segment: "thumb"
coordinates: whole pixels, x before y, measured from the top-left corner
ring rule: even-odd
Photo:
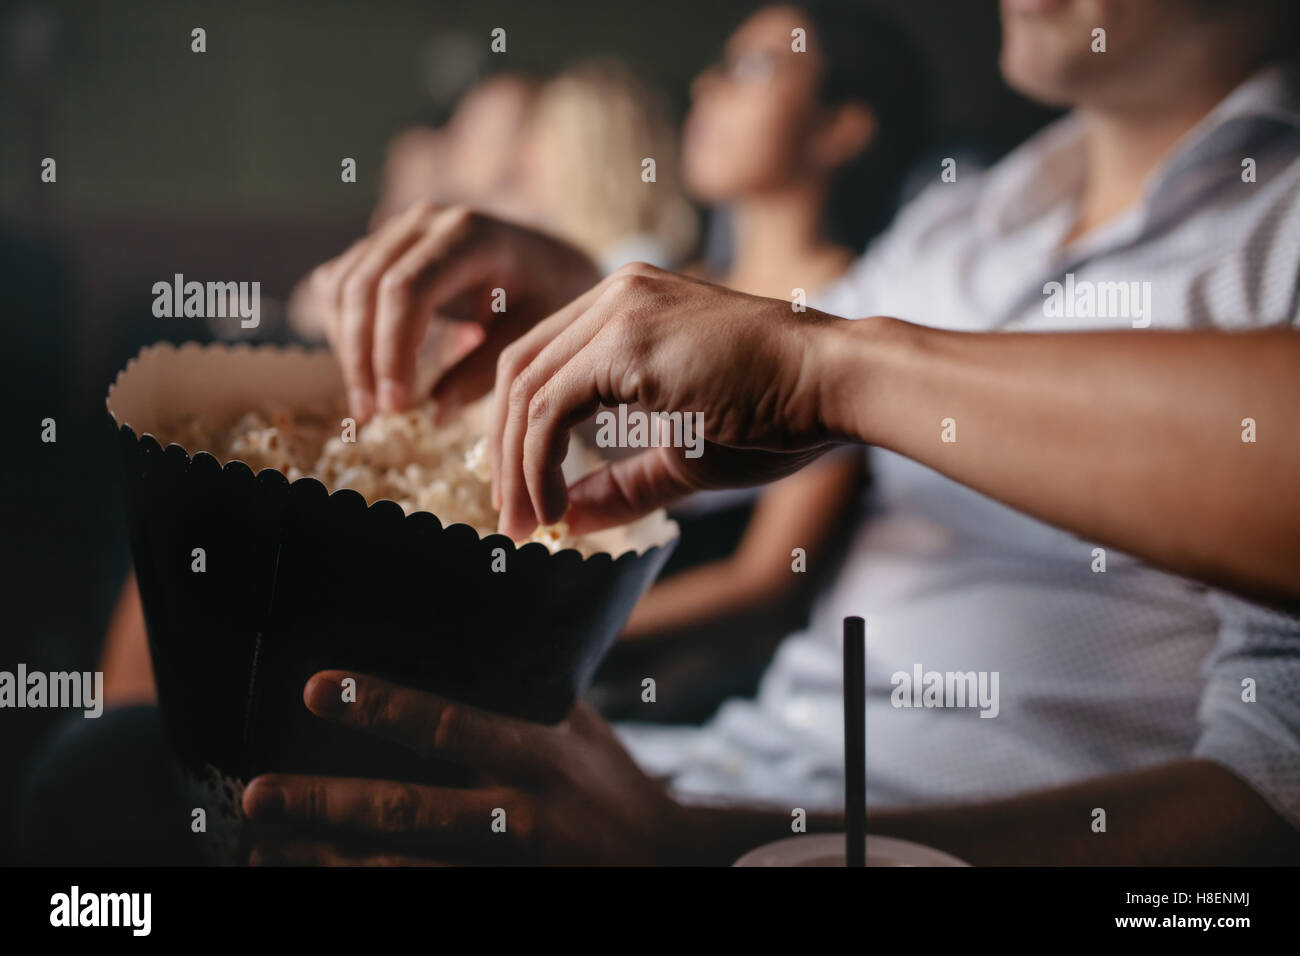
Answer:
[[[434,384],[431,396],[438,406],[437,419],[444,422],[465,406],[481,397],[493,388],[500,351],[528,328],[525,322],[502,319],[485,326],[460,321],[460,341],[466,345],[452,365],[441,372]]]
[[[581,534],[634,520],[697,491],[714,489],[747,487],[775,481],[794,473],[827,451],[832,446],[824,445],[784,452],[736,448],[705,441],[703,456],[688,458],[682,448],[661,446],[629,458],[613,462],[585,476],[568,489],[569,506],[564,518],[573,534]]]
[[[582,534],[629,522],[680,499],[701,487],[689,469],[689,462],[681,458],[679,449],[655,448],[625,459],[612,462],[581,478],[568,489],[568,508],[564,517],[571,534]]]

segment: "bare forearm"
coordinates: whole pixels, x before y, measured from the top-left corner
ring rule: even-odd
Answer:
[[[1300,497],[1295,494],[1300,452],[1293,416],[1300,405],[1300,335],[1287,331],[1244,333],[1155,333],[967,334],[927,329],[888,319],[870,319],[829,327],[823,400],[829,428],[908,456],[1019,510],[1096,542],[1132,553],[1171,571],[1268,600],[1300,603]],[[1243,441],[1243,419],[1255,422],[1255,442]]]
[[[1300,862],[1300,833],[1281,819],[1258,795],[1228,771],[1208,761],[1192,760],[1088,781],[1079,784],[1005,800],[947,808],[869,813],[868,832],[912,840],[941,849],[976,865],[1211,865],[1290,864]],[[1098,810],[1104,811],[1104,831],[1098,829]]]
[[[795,548],[802,551],[807,570],[816,576],[823,573],[822,561],[834,529],[850,506],[863,474],[862,455],[823,459],[764,490],[741,541],[732,557],[690,569],[658,583],[636,607],[623,634],[632,640],[676,633],[686,628],[732,620],[742,612],[751,614],[778,607],[791,599],[798,588],[800,574],[794,568]]]
[[[975,865],[1110,865],[1114,866],[1295,864],[1300,861],[1300,833],[1280,818],[1255,792],[1226,770],[1208,761],[1189,760],[1006,799],[967,805],[899,811],[868,811],[867,832],[906,839],[940,849]],[[679,862],[722,865],[733,861],[752,848],[792,836],[792,811],[772,808],[687,808]],[[818,813],[807,816],[807,833],[843,831],[843,815]]]
[[[723,560],[685,571],[658,584],[639,602],[624,630],[624,638],[634,640],[647,639],[677,632],[688,627],[701,625],[751,607],[763,600],[778,597],[761,589],[761,576],[749,573],[747,568],[736,561]]]

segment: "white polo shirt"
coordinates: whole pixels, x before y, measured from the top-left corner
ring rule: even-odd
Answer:
[[[755,700],[732,700],[703,729],[621,724],[619,734],[639,761],[687,799],[733,798],[809,808],[843,806],[840,621],[849,614],[867,617],[868,799],[874,807],[992,798],[1199,755],[1217,761],[1245,780],[1291,822],[1300,827],[1300,620],[1203,588],[1108,549],[1102,573],[1091,542],[1042,524],[897,455],[872,449],[871,514],[858,530],[847,562],[816,605],[809,627],[782,643]],[[1245,82],[1193,129],[1150,177],[1139,205],[1064,249],[1085,172],[1081,120],[1071,115],[1048,127],[985,173],[958,168],[956,182],[937,182],[908,206],[840,283],[818,298],[815,307],[851,318],[882,313],[953,330],[1026,330],[1242,328],[1300,322],[1300,106],[1296,71],[1270,67]],[[978,707],[899,706],[903,681],[920,672],[997,677],[997,716],[982,718]],[[1295,430],[1257,440],[1300,440]]]

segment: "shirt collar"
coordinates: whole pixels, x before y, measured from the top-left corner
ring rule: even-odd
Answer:
[[[1083,118],[1071,112],[1037,132],[989,170],[978,199],[975,214],[979,228],[992,236],[1009,234],[1040,218],[1061,202],[1074,199],[1082,189],[1087,165],[1083,145],[1085,131]]]
[[[1264,67],[1241,83],[1204,118],[1197,128],[1215,129],[1231,120],[1244,119],[1271,120],[1300,129],[1300,62],[1279,62]],[[1191,137],[1197,130],[1193,130],[1187,135]]]
[[[1183,206],[1197,190],[1195,180],[1205,181],[1204,172],[1231,151],[1274,126],[1300,135],[1300,67],[1293,63],[1267,65],[1242,82],[1180,139],[1168,156],[1150,173],[1133,225],[1141,232],[1172,205]],[[1041,218],[1062,203],[1072,203],[1082,191],[1086,170],[1084,119],[1073,111],[1039,131],[990,170],[975,209],[977,226],[991,236],[1004,235]]]

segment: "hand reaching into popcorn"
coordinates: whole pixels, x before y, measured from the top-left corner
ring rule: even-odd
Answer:
[[[850,324],[815,311],[795,312],[786,301],[747,295],[643,265],[622,268],[508,346],[500,355],[488,431],[495,503],[501,510],[501,530],[508,534],[563,518],[575,529],[591,529],[623,523],[697,490],[767,482],[791,474],[849,435],[823,415],[822,385],[834,364],[834,328]],[[701,419],[704,448],[691,455],[686,448],[661,445],[615,462],[568,487],[561,468],[569,430],[604,406],[622,404],[679,412]],[[461,369],[451,369],[438,391],[460,387]]]
[[[418,348],[432,322],[448,323],[461,333],[450,337],[459,351],[477,342],[461,366],[460,379],[473,399],[491,388],[496,353],[509,341],[595,283],[600,275],[588,257],[576,248],[538,232],[457,207],[420,202],[314,270],[294,301],[317,316],[340,362],[353,415],[362,423],[378,411],[401,411],[425,399],[414,395]],[[503,302],[505,311],[494,311],[493,304]]]
[[[1280,421],[1300,402],[1300,336],[1287,329],[1247,333],[1201,332],[956,333],[881,316],[849,321],[638,265],[619,270],[501,352],[489,436],[496,500],[507,535],[563,518],[575,532],[626,522],[698,489],[742,486],[784,477],[838,442],[853,441],[886,447],[1029,515],[1092,541],[1104,542],[1174,573],[1251,596],[1295,605],[1300,599],[1300,508],[1288,485],[1300,465],[1300,443],[1274,443],[1258,457],[1224,453],[1224,432],[1212,422],[1241,420],[1240,407]],[[570,429],[599,409],[624,403],[703,416],[704,453],[691,459],[682,448],[658,447],[608,465],[567,487],[559,468]],[[452,368],[439,388],[457,387],[459,371]]]

